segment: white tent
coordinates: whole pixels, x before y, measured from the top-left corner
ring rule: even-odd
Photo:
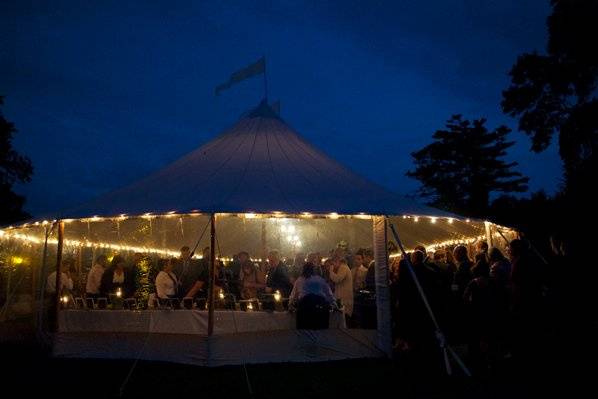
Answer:
[[[46,246],[57,244],[57,258],[62,257],[62,245],[78,248],[79,259],[84,249],[141,252],[171,255],[182,245],[200,236],[201,226],[210,220],[219,232],[219,256],[224,259],[243,248],[236,246],[240,241],[263,256],[266,242],[285,245],[280,236],[272,233],[282,220],[302,220],[306,245],[319,250],[343,238],[350,229],[355,246],[371,244],[374,250],[376,274],[377,330],[358,330],[341,327],[319,332],[294,330],[286,314],[249,314],[232,311],[216,314],[215,321],[209,321],[201,311],[183,311],[93,312],[66,310],[59,312],[59,332],[56,336],[54,351],[57,355],[65,356],[142,358],[211,365],[234,364],[249,362],[306,361],[389,355],[391,349],[390,316],[388,285],[387,220],[391,216],[409,246],[420,244],[439,246],[460,241],[484,239],[493,240],[493,224],[459,219],[455,216],[417,203],[358,176],[309,144],[282,120],[266,103],[262,103],[242,117],[234,126],[203,146],[146,178],[75,208],[59,213],[54,223],[66,229],[63,235],[52,239],[48,224],[36,222],[0,231],[0,237],[6,249],[18,241]],[[295,235],[290,251],[297,254],[299,241]],[[205,334],[208,323],[215,333]],[[419,218],[428,218],[429,223],[418,223]]]
[[[273,211],[295,214],[303,212],[322,213],[385,215],[422,214],[445,215],[446,213],[426,207],[375,184],[352,172],[308,143],[279,117],[266,103],[262,102],[259,106],[245,115],[232,127],[211,141],[155,173],[135,183],[66,212],[60,216],[65,218],[88,217],[93,215],[110,216],[122,214],[165,213],[174,210],[181,213],[193,211],[228,213],[246,212],[269,213]]]

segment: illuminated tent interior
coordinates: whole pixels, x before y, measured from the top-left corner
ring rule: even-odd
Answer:
[[[353,252],[360,248],[374,248],[376,264],[377,330],[348,329],[342,324],[327,330],[303,332],[293,328],[292,315],[262,312],[218,311],[213,322],[214,334],[209,334],[204,310],[184,310],[88,311],[68,308],[60,311],[53,352],[59,356],[140,358],[206,365],[214,365],[286,361],[310,361],[382,356],[390,352],[390,324],[388,292],[388,257],[387,246],[389,221],[396,227],[407,250],[422,244],[429,250],[459,243],[473,244],[482,239],[499,246],[515,233],[511,230],[486,222],[469,220],[421,205],[360,177],[310,145],[285,123],[266,103],[262,103],[243,116],[234,126],[194,151],[146,178],[77,207],[58,213],[49,221],[36,221],[0,230],[0,254],[5,268],[18,269],[41,309],[46,276],[56,269],[59,224],[64,228],[61,258],[74,258],[78,269],[76,282],[84,287],[86,274],[96,256],[120,254],[130,258],[136,252],[154,257],[177,256],[181,246],[197,247],[196,255],[210,245],[210,219],[214,215],[215,239],[214,252],[226,267],[238,252],[247,251],[256,263],[264,262],[268,251],[276,248],[289,263],[298,255],[318,252],[325,258],[343,240]]]

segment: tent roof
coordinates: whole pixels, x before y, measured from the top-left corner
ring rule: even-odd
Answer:
[[[231,128],[209,142],[162,169],[130,185],[107,194],[63,213],[60,218],[73,218],[94,216],[112,216],[120,214],[166,213],[171,211],[184,212],[248,212],[267,213],[275,211],[290,213],[309,212],[313,213],[366,214],[404,214],[449,215],[444,212],[421,205],[412,200],[394,193],[352,172],[307,142],[278,116],[266,102],[262,102],[259,106],[247,113]]]

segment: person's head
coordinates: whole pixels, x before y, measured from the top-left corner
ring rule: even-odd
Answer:
[[[358,253],[353,256],[353,267],[355,268],[359,267],[364,264],[364,259],[362,253]]]
[[[159,261],[159,265],[161,270],[167,273],[168,273],[172,272],[174,265],[174,263],[171,258],[161,258]]]
[[[415,266],[421,265],[423,262],[425,258],[425,253],[419,250],[415,250],[411,255],[411,263]]]
[[[301,276],[307,279],[311,277],[315,274],[315,269],[314,265],[308,262],[303,265]]]
[[[276,250],[271,250],[268,255],[268,260],[270,267],[276,267],[280,262],[280,255],[278,251]]]
[[[494,247],[489,250],[489,252],[488,257],[490,262],[492,263],[500,261],[506,259],[500,250],[499,248]]]
[[[238,255],[238,261],[242,264],[243,264],[247,263],[250,259],[250,255],[245,251],[241,251]]]
[[[183,260],[189,259],[190,255],[190,248],[187,246],[183,246],[180,250],[180,258]]]
[[[364,249],[362,253],[364,258],[364,265],[367,267],[374,259],[374,257],[373,250],[368,248],[369,249]]]
[[[434,252],[434,261],[440,263],[445,263],[446,261],[446,251],[444,250],[438,250]]]
[[[248,261],[246,261],[241,263],[241,268],[244,276],[250,275],[254,273],[255,271],[255,267],[252,262]]]
[[[307,257],[307,262],[313,264],[314,266],[322,264],[321,263],[321,256],[319,252],[311,252],[313,253],[309,253]]]
[[[328,269],[332,267],[334,263],[334,260],[331,258],[327,258],[324,262],[323,266],[324,266],[325,269]]]
[[[112,260],[111,265],[111,267],[120,269],[124,269],[125,265],[125,260],[123,256],[119,255],[115,255]]]
[[[485,241],[479,241],[477,245],[477,249],[478,253],[487,254],[489,249],[488,243]]]
[[[419,251],[423,253],[424,257],[424,260],[427,255],[427,252],[425,247],[421,245],[419,245],[414,248],[415,251]]]
[[[527,248],[523,240],[517,239],[513,239],[509,244],[509,254],[512,260],[521,257],[525,252]]]
[[[346,253],[345,249],[341,247],[338,247],[334,249],[332,257],[337,260],[344,259],[346,255]]]
[[[103,255],[99,255],[96,259],[96,263],[104,268],[106,267],[107,263],[107,256],[102,254]]]
[[[210,260],[211,250],[210,252],[210,247],[204,247],[202,251],[202,255],[203,259]]]
[[[389,254],[392,254],[398,252],[399,249],[398,248],[397,244],[394,244],[396,243],[392,241],[388,241],[387,246],[387,250]]]
[[[63,258],[61,262],[61,271],[64,272],[71,272],[71,270],[75,268],[75,264],[74,259],[70,258]]]
[[[453,254],[454,257],[456,262],[461,262],[459,263],[465,262],[469,260],[467,248],[463,245],[459,245],[454,249]]]
[[[339,248],[345,251],[348,249],[348,244],[345,240],[341,240],[337,245],[337,248]]]

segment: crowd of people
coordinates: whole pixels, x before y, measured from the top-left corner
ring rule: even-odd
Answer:
[[[499,356],[508,356],[522,349],[537,323],[546,292],[546,275],[542,266],[525,242],[517,239],[510,242],[505,253],[480,241],[476,247],[457,246],[438,250],[430,254],[420,245],[405,257],[396,252],[389,258],[389,281],[395,350],[399,353],[412,354],[428,360],[430,356],[439,356],[436,330],[413,277],[417,277],[430,306],[450,342],[468,343],[471,363],[482,368],[490,366]],[[216,262],[216,291],[238,301],[247,301],[277,294],[289,310],[299,309],[302,301],[317,306],[342,310],[350,327],[376,328],[375,294],[376,284],[374,255],[371,249],[363,248],[353,252],[342,243],[324,257],[320,253],[298,254],[292,258],[283,258],[277,250],[269,251],[266,262],[256,263],[245,250],[236,254],[230,264]],[[210,248],[204,248],[200,259],[193,257],[189,247],[181,247],[179,258],[163,258],[158,260],[159,272],[152,277],[153,293],[158,300],[207,297],[210,259]],[[109,261],[105,255],[97,256],[86,277],[85,298],[108,297],[118,291],[126,298],[134,296],[136,291],[135,263],[144,257],[137,253],[131,263],[118,254]],[[61,272],[61,290],[74,290],[72,277],[73,261],[65,258]],[[56,272],[48,277],[47,292],[55,292]]]

